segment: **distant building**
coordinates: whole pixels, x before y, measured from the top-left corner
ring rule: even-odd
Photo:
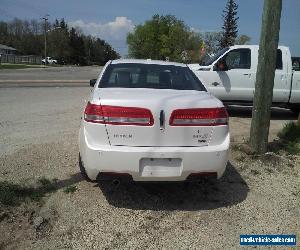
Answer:
[[[15,48],[11,47],[1,44],[0,45],[0,54],[5,55],[12,55],[16,54],[16,50],[17,51]]]

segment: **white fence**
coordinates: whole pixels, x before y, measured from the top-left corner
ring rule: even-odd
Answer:
[[[41,56],[29,55],[25,56],[15,55],[6,54],[8,55],[2,54],[0,57],[0,63],[4,63],[21,64],[41,64],[42,62],[42,58]]]

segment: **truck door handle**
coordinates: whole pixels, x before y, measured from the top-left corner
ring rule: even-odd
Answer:
[[[217,86],[221,84],[217,82],[213,82],[212,84],[213,86]]]
[[[242,74],[246,76],[251,74],[247,73],[244,73],[245,74]]]

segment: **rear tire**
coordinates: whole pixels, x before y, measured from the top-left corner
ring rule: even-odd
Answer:
[[[81,174],[84,179],[85,180],[89,182],[93,182],[88,176],[85,169],[81,159],[80,153],[79,155],[79,166],[80,172]]]

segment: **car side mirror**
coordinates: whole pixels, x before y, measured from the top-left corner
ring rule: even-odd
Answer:
[[[94,87],[94,86],[96,83],[97,79],[91,79],[90,82],[90,86],[93,87]]]

